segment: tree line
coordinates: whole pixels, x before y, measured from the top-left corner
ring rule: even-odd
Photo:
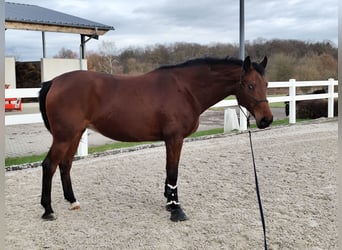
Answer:
[[[113,74],[128,74],[133,75],[145,73],[163,65],[177,64],[193,58],[210,56],[223,58],[228,56],[233,57],[238,57],[239,53],[239,48],[238,44],[233,44],[219,43],[207,45],[202,45],[195,43],[189,43],[181,42],[169,44],[157,44],[152,46],[138,47],[129,47],[120,51],[117,50],[114,42],[103,41],[99,47],[98,51],[87,51],[88,69],[91,70]],[[246,42],[245,47],[245,54],[251,56],[253,61],[261,60],[265,55],[268,56],[269,62],[267,68],[267,77],[269,81],[286,81],[292,78],[302,81],[315,80],[325,80],[329,78],[337,79],[337,58],[338,50],[330,41],[318,42],[310,42],[295,40],[282,40],[276,39],[270,40],[258,39],[251,42]],[[55,57],[72,58],[77,58],[78,54],[67,49],[63,48]]]

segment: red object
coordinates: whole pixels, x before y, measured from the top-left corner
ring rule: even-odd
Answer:
[[[20,98],[5,98],[5,111],[9,111],[16,110],[21,111],[22,109],[22,103]]]

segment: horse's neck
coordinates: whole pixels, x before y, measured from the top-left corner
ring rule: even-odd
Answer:
[[[236,69],[238,70],[234,70],[228,75],[223,76],[223,75],[216,72],[202,72],[196,76],[190,81],[191,94],[192,94],[198,105],[201,113],[203,112],[218,102],[230,95],[236,95],[236,88],[240,80],[240,69]]]

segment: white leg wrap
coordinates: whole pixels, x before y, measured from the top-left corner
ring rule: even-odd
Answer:
[[[77,201],[76,201],[72,203],[69,209],[71,210],[75,210],[80,209],[80,203]]]
[[[173,190],[177,188],[177,185],[173,186],[169,184],[166,185],[171,189],[173,189]]]
[[[180,203],[172,200],[168,202],[167,201],[167,205],[175,204],[176,205],[180,205]]]
[[[177,185],[173,186],[169,184],[167,184],[167,187],[169,190],[167,194],[167,200],[168,200],[166,204],[168,205],[166,206],[173,205],[180,205],[179,201],[178,203],[177,189]]]

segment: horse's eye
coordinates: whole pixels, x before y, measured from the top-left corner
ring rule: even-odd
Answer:
[[[254,90],[254,85],[252,84],[248,84],[248,89],[253,90]]]

